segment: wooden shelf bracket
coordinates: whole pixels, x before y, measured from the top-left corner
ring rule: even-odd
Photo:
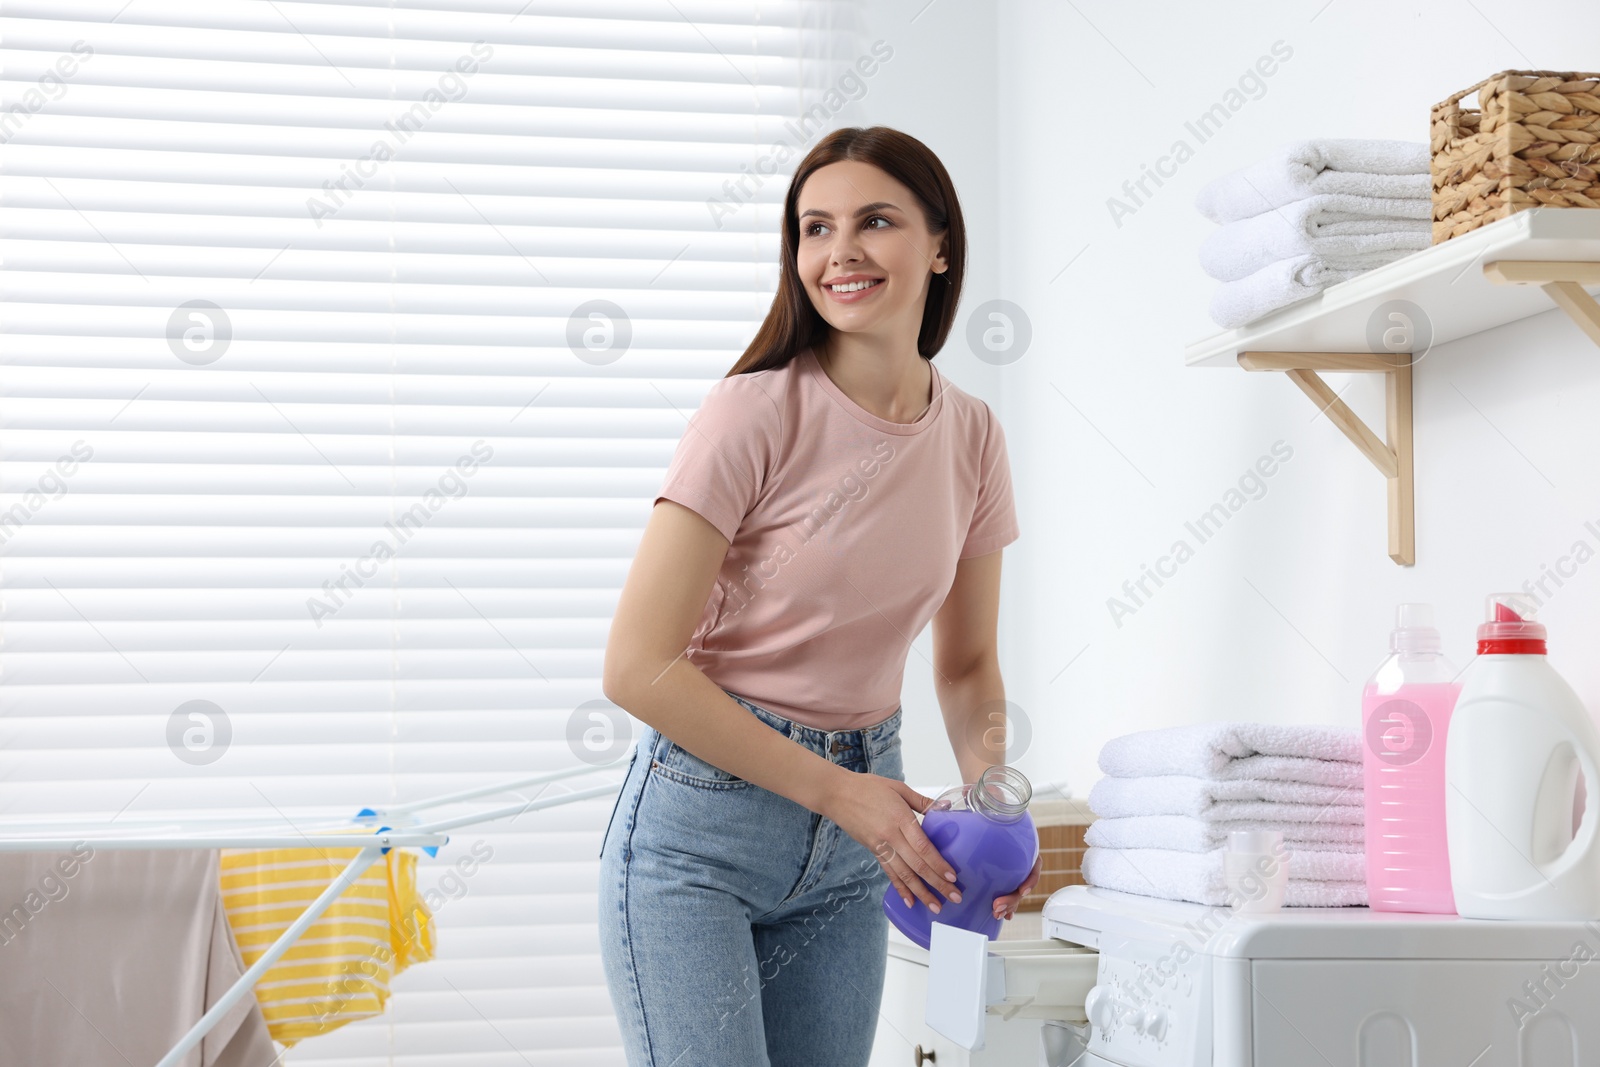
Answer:
[[[1387,481],[1388,555],[1396,564],[1411,565],[1415,563],[1413,449],[1412,358],[1410,353],[1319,353],[1246,351],[1237,354],[1238,365],[1249,371],[1282,371],[1313,400],[1383,475]],[[1317,371],[1372,371],[1386,374],[1386,435],[1381,439],[1322,379]],[[1600,331],[1600,317],[1594,327]]]
[[[1600,346],[1600,303],[1583,287],[1600,285],[1600,262],[1568,261],[1503,260],[1486,263],[1483,268],[1485,278],[1499,284],[1535,284],[1540,286],[1550,297],[1596,344]]]

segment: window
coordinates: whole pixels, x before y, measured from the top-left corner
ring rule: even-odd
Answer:
[[[295,820],[443,793],[573,764],[572,716],[595,699],[610,613],[663,471],[699,397],[738,357],[772,299],[785,176],[862,84],[849,0],[763,2],[476,0],[293,2],[286,0],[6,0],[0,55],[0,286],[0,814],[65,818],[203,811]],[[288,1063],[413,1062],[476,1051],[487,1065],[559,1048],[564,1062],[621,1062],[594,938],[596,852],[611,798],[597,798],[463,831],[420,870],[439,922],[439,957],[402,975],[387,1016],[297,1045]],[[469,878],[447,877],[451,860],[479,843],[493,852]]]

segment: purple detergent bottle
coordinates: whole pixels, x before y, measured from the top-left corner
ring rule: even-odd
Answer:
[[[949,886],[962,894],[960,903],[946,899],[937,887],[933,888],[942,910],[935,915],[919,897],[907,905],[891,883],[883,898],[883,910],[896,928],[924,950],[930,947],[932,923],[939,922],[995,938],[1003,921],[993,915],[993,898],[1016,891],[1040,855],[1037,831],[1027,810],[1031,799],[1031,784],[1020,771],[1005,765],[988,766],[977,782],[953,787],[941,793],[923,813],[921,826],[926,836],[955,871],[958,879]]]

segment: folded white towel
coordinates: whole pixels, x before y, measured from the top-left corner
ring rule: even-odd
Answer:
[[[1218,821],[1178,815],[1154,815],[1096,819],[1086,828],[1085,843],[1090,846],[1113,848],[1156,848],[1192,852],[1203,852],[1226,847],[1232,831],[1264,830],[1282,832],[1285,846],[1337,852],[1365,852],[1365,823],[1275,821],[1271,820],[1234,820]]]
[[[1210,314],[1217,324],[1226,329],[1241,327],[1272,312],[1315,296],[1330,286],[1362,274],[1363,270],[1331,268],[1313,254],[1292,259],[1276,261],[1242,280],[1219,283],[1210,303]]]
[[[1364,823],[1364,798],[1362,789],[1300,782],[1265,780],[1221,781],[1184,775],[1164,775],[1133,778],[1103,777],[1094,784],[1086,801],[1095,815],[1108,818],[1142,815],[1185,815],[1212,820],[1253,819],[1268,821]]]
[[[1199,249],[1200,264],[1208,275],[1222,281],[1240,280],[1276,261],[1314,254],[1329,268],[1345,270],[1369,270],[1432,246],[1429,200],[1397,201],[1393,203],[1415,205],[1418,211],[1408,216],[1376,218],[1354,215],[1333,208],[1330,202],[1346,198],[1335,196],[1317,196],[1221,226],[1207,237]]]
[[[1198,192],[1195,203],[1201,214],[1217,223],[1233,222],[1316,194],[1338,193],[1387,198],[1413,198],[1431,202],[1430,150],[1427,142],[1347,139],[1319,139],[1290,143],[1268,158],[1213,180]]]
[[[1107,775],[1122,777],[1177,775],[1235,781],[1252,779],[1296,781],[1359,788],[1362,783],[1362,754],[1359,730],[1345,727],[1251,722],[1210,722],[1142,731],[1113,738],[1102,747],[1097,764]]]
[[[1229,905],[1222,850],[1200,853],[1153,849],[1112,849],[1092,847],[1086,850],[1081,869],[1087,883],[1134,894],[1220,906]],[[1364,857],[1358,854],[1293,850],[1287,860],[1288,872],[1284,904],[1293,907],[1329,907],[1367,904]]]

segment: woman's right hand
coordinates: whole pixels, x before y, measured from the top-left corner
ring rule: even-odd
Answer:
[[[940,886],[940,892],[959,903],[960,894],[954,887],[955,872],[924,833],[916,816],[934,802],[902,781],[874,774],[853,772],[843,777],[824,814],[875,856],[908,907],[913,895],[935,912],[940,910],[939,898],[929,886]]]

